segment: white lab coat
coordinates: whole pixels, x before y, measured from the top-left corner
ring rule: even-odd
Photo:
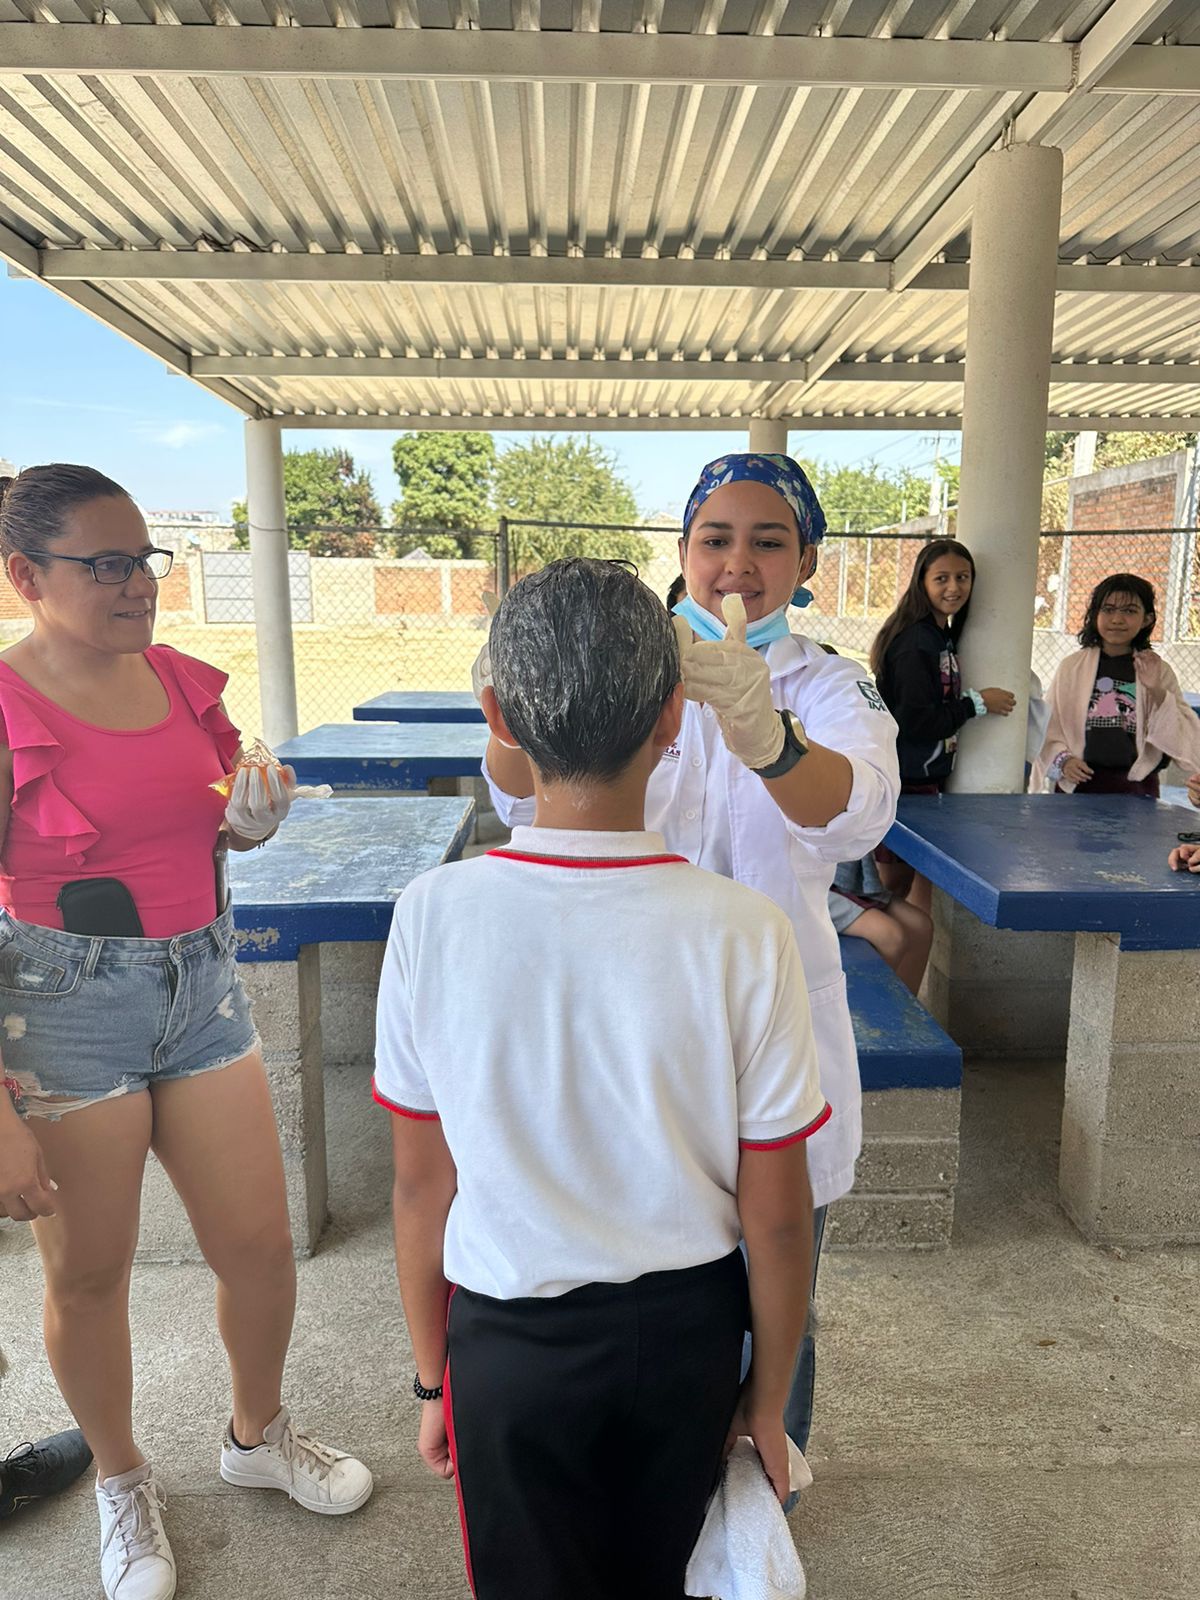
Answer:
[[[687,702],[679,742],[668,750],[649,781],[646,828],[664,834],[668,849],[765,893],[787,913],[795,931],[806,974],[819,1061],[821,1089],[833,1112],[831,1120],[808,1141],[808,1158],[814,1205],[826,1205],[851,1190],[861,1140],[861,1087],[838,939],[827,910],[827,895],[837,863],[867,855],[894,822],[899,786],[895,725],[867,672],[851,659],[829,656],[810,640],[796,634],[774,641],[767,650],[775,705],[795,712],[812,740],[847,755],[854,773],[848,808],[824,827],[803,827],[786,819],[759,779],[727,751],[710,708]],[[484,763],[484,771],[498,815],[507,826],[533,822],[534,799],[514,799],[498,789]]]

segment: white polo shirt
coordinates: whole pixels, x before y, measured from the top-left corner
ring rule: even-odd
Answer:
[[[589,1282],[626,1282],[647,1272],[691,1267],[725,1256],[740,1240],[736,1193],[740,1147],[782,1146],[815,1132],[831,1114],[820,1092],[807,992],[789,918],[765,896],[668,855],[659,834],[575,832],[518,826],[508,847],[416,878],[397,902],[379,992],[374,1098],[404,1116],[439,1119],[459,1177],[446,1228],[444,1268],[449,1280],[495,1298],[554,1296]]]

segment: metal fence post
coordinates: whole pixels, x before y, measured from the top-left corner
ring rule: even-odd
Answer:
[[[510,547],[508,518],[501,516],[498,520],[496,539],[496,577],[498,592],[502,596],[508,592],[510,585]]]

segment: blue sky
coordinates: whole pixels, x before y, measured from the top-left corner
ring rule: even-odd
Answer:
[[[0,277],[0,319],[3,381],[0,385],[0,456],[23,466],[50,460],[69,460],[94,465],[124,485],[149,510],[205,510],[226,514],[232,501],[244,495],[242,416],[35,281]],[[657,430],[596,435],[617,457],[645,515],[682,509],[702,462],[726,450],[745,448],[745,433],[682,433]],[[789,440],[793,453],[838,463],[922,470],[933,460],[932,436],[905,432],[804,433],[796,429]],[[372,475],[381,504],[389,506],[397,491],[390,455],[393,433],[337,431],[284,433],[285,446],[344,445]],[[956,433],[941,436],[942,458],[957,460],[959,441]],[[498,445],[526,436],[501,434]]]

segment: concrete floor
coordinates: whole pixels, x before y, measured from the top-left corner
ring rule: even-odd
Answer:
[[[817,1418],[809,1455],[817,1479],[793,1519],[814,1600],[1198,1600],[1200,1588],[1200,1250],[1109,1254],[1084,1245],[1058,1210],[1055,1197],[1061,1069],[992,1064],[969,1069],[964,1086],[962,1183],[954,1246],[948,1254],[831,1254],[823,1264]],[[415,1405],[407,1396],[411,1367],[392,1277],[387,1217],[387,1117],[370,1106],[362,1073],[336,1072],[329,1084],[333,1222],[318,1257],[302,1265],[299,1315],[286,1388],[294,1414],[321,1437],[360,1453],[376,1470],[377,1494],[357,1516],[316,1519],[277,1496],[240,1492],[221,1484],[215,1468],[226,1395],[204,1268],[142,1267],[134,1281],[138,1422],[143,1445],[160,1467],[183,1596],[198,1600],[301,1595],[329,1600],[464,1600],[454,1493],[425,1474],[413,1452]],[[87,1480],[69,1494],[0,1526],[1,1600],[93,1600],[97,1595],[94,1512]],[[25,1230],[0,1224],[1,1335],[14,1369],[0,1394],[0,1450],[67,1421],[38,1343],[38,1267]]]

